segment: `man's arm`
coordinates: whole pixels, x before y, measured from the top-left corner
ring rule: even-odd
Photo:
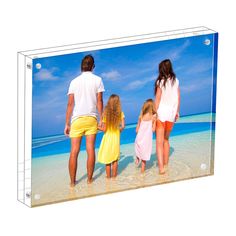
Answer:
[[[64,133],[67,136],[69,136],[70,128],[70,121],[72,113],[74,106],[74,94],[69,94],[68,97],[68,101],[66,113],[66,119]]]
[[[97,107],[99,118],[99,126],[101,126],[102,120],[103,105],[103,94],[102,92],[98,92],[97,95]]]

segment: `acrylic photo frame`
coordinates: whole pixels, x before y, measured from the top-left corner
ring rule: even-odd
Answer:
[[[214,173],[214,151],[215,129],[216,99],[217,65],[218,33],[205,27],[192,28],[104,40],[18,52],[18,146],[17,153],[18,181],[18,200],[31,207],[104,194],[182,180],[211,175]],[[86,146],[83,138],[78,160],[78,165],[75,188],[71,188],[68,167],[70,151],[70,139],[63,134],[67,102],[67,94],[70,83],[73,79],[80,75],[80,66],[82,58],[89,53],[94,57],[96,66],[93,73],[101,77],[105,88],[103,95],[104,108],[111,93],[120,95],[122,108],[124,112],[126,125],[120,136],[120,154],[118,164],[118,174],[116,178],[111,180],[106,178],[105,165],[96,161],[93,176],[94,180],[92,184],[87,184],[86,160]],[[156,139],[155,132],[153,137],[151,158],[146,164],[146,169],[144,173],[140,173],[140,166],[135,166],[135,149],[136,127],[142,106],[146,99],[150,98],[154,99],[154,84],[158,74],[158,64],[165,59],[170,59],[175,73],[179,81],[181,94],[180,113],[180,118],[176,123],[170,135],[170,152],[169,163],[164,175],[159,174],[156,152]],[[98,132],[95,145],[96,157],[103,136],[103,132]]]

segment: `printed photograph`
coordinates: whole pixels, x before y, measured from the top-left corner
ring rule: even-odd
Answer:
[[[93,50],[84,50],[83,52],[33,59],[32,108],[32,206],[36,206],[144,187],[204,176],[212,175],[214,167],[214,150],[216,98],[217,34],[208,34],[199,36],[186,37],[174,39]]]

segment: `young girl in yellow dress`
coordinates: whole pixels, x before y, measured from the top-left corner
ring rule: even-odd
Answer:
[[[107,178],[113,177],[117,177],[118,161],[120,154],[120,132],[125,128],[124,114],[121,109],[120,97],[114,94],[110,96],[110,97],[104,110],[102,122],[102,125],[97,128],[105,133],[104,134],[100,146],[98,153],[98,162],[102,163],[106,165],[106,174]]]

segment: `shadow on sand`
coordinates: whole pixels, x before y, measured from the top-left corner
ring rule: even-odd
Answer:
[[[151,156],[150,160],[146,162],[146,170],[149,169],[151,169],[155,164],[157,168],[158,166],[158,165],[156,153],[153,153]],[[174,152],[174,148],[172,147],[170,147],[170,153],[169,158],[171,158],[171,157]]]
[[[94,171],[95,175],[93,176],[93,180],[95,180],[101,176],[105,171],[105,165],[98,162],[96,162],[95,165]],[[76,185],[77,184],[84,180],[85,179],[87,179],[87,172],[86,174],[82,176],[79,180],[76,181]],[[99,173],[96,173],[97,172]]]
[[[121,153],[120,156],[120,158],[118,162],[118,175],[119,175],[127,168],[130,163],[133,163],[134,159],[133,161],[133,156],[126,156]],[[98,172],[100,173],[96,173],[94,176],[94,180],[95,180],[101,176],[105,171],[105,165],[100,163],[96,163],[95,169],[94,172],[100,171]]]
[[[121,153],[120,159],[118,165],[118,175],[120,175],[124,170],[125,172],[125,170],[130,164],[134,162],[134,157],[132,155],[126,156],[122,154]]]
[[[120,156],[120,158],[118,162],[118,175],[121,175],[130,164],[133,163],[134,165],[134,156],[131,155],[127,156],[126,156],[121,153]],[[98,179],[105,171],[105,165],[100,163],[96,162],[94,171],[95,175],[93,177],[94,180]],[[156,153],[153,153],[151,156],[150,160],[146,162],[146,170],[149,169],[151,169],[154,165],[158,166],[157,162]],[[80,179],[76,181],[76,184],[80,183],[82,181],[87,178],[87,173],[80,178]],[[172,147],[170,147],[170,159],[174,152],[174,148]]]

